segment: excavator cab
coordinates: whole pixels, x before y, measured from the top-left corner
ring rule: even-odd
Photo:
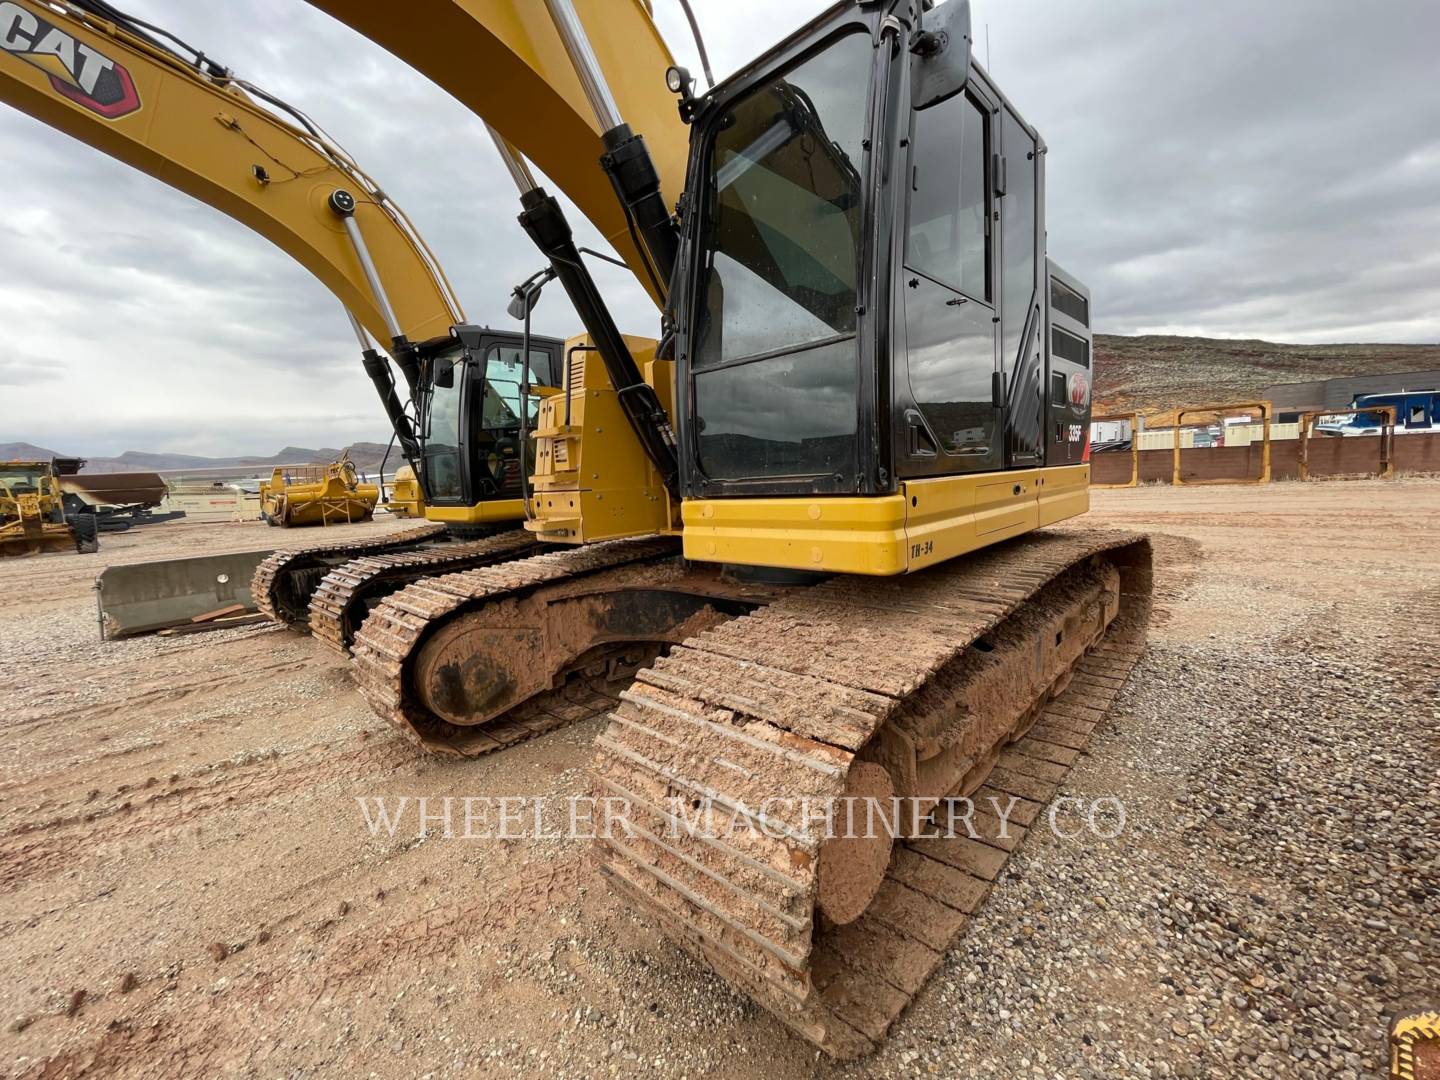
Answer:
[[[870,573],[904,572],[1084,510],[1084,469],[1052,477],[1047,465],[1076,465],[1089,418],[1089,327],[1066,315],[1063,338],[1051,318],[1043,219],[1044,144],[982,70],[969,62],[969,14],[963,0],[936,7],[849,5],[834,9],[704,96],[687,103],[693,121],[679,274],[671,296],[677,340],[677,425],[687,556],[740,563],[806,563],[818,552],[824,568]],[[821,539],[796,553],[770,542],[768,554],[752,541],[757,523],[782,524],[796,512],[795,530]],[[826,516],[869,527],[863,555],[824,541]],[[1089,314],[1085,288],[1067,276],[1062,290]],[[1051,339],[1064,340],[1065,356],[1051,356]]]
[[[530,336],[528,372],[520,360],[525,345],[522,335],[466,325],[454,328],[451,337],[421,350],[421,382],[417,390],[419,477],[429,517],[450,524],[452,530],[523,518],[523,477],[522,438],[534,427],[539,398],[555,391],[563,343],[559,339]],[[528,392],[527,405],[522,412],[521,399]]]

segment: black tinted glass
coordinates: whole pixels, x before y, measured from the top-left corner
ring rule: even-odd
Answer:
[[[1084,340],[1074,336],[1059,328],[1055,328],[1052,333],[1052,351],[1055,356],[1068,361],[1088,368],[1090,364],[1089,349],[1089,344]]]
[[[460,454],[462,403],[466,380],[466,365],[458,362],[453,368],[454,376],[449,387],[434,385],[428,405],[426,438],[424,447],[425,493],[430,501],[454,500],[463,497],[463,480]]]
[[[849,35],[777,78],[751,91],[728,110],[714,130],[707,185],[696,346],[693,361],[697,368],[819,341],[855,331],[857,261],[861,215],[861,173],[871,48],[865,35]]]
[[[987,149],[984,115],[971,99],[961,95],[916,113],[906,257],[907,265],[950,287],[982,300],[989,300],[986,176]]]
[[[701,467],[708,476],[719,479],[848,473],[852,471],[857,415],[854,339],[762,361],[698,374],[695,380]]]
[[[1035,141],[1007,108],[1002,114],[1003,143],[1005,159],[1005,194],[999,201],[1002,230],[1002,360],[1007,370],[1017,365],[1031,305],[1035,298],[1036,272],[1036,227],[1037,223]]]
[[[1051,277],[1051,303],[1052,307],[1087,327],[1089,326],[1089,304],[1087,299],[1057,279]]]

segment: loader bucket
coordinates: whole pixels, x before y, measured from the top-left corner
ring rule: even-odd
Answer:
[[[75,551],[75,537],[68,527],[48,525],[44,528],[28,531],[10,531],[0,532],[0,557],[23,556],[50,552]]]
[[[109,567],[97,577],[96,590],[102,641],[188,623],[196,617],[229,605],[243,604],[248,612],[257,610],[249,589],[256,567],[274,552],[262,550],[222,555],[187,558]]]

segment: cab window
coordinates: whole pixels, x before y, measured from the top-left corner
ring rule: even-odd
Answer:
[[[484,398],[482,412],[482,426],[487,429],[519,427],[519,403],[523,372],[520,360],[522,351],[519,346],[505,345],[493,345],[486,354]],[[529,381],[533,387],[550,385],[550,355],[547,351],[531,349]],[[538,400],[532,393],[529,411],[529,420],[532,424],[538,417]]]
[[[965,96],[916,112],[912,163],[906,265],[955,290],[988,303],[992,298],[989,251],[990,237],[986,165],[989,150],[985,114],[974,100]]]

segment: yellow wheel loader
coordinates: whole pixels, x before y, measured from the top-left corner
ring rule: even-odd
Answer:
[[[559,279],[588,331],[568,346],[560,393],[545,399],[524,458],[534,481],[526,530],[559,548],[503,567],[424,578],[375,605],[354,639],[355,674],[375,711],[427,750],[467,756],[498,750],[560,721],[571,684],[620,695],[594,759],[594,794],[616,807],[597,841],[601,873],[647,918],[826,1053],[845,1058],[872,1050],[939,962],[1058,785],[1140,654],[1151,586],[1149,542],[1132,534],[1049,528],[1088,509],[1092,321],[1089,291],[1047,257],[1043,141],[971,56],[968,0],[845,0],[705,92],[670,60],[639,0],[543,0],[549,23],[532,17],[539,4],[426,0],[398,21],[380,0],[310,0],[422,70],[492,125],[521,193],[521,223],[550,265],[520,289],[523,313],[543,279]],[[606,233],[663,310],[656,341],[620,335],[555,199],[533,181],[528,156]],[[907,806],[910,823],[877,830],[833,829],[837,808]],[[969,804],[965,831],[936,829],[941,816]]]
[[[82,554],[98,551],[98,527],[95,515],[90,513],[66,514],[63,491],[55,463],[48,461],[0,461],[0,555],[8,556],[34,554],[71,548]]]

